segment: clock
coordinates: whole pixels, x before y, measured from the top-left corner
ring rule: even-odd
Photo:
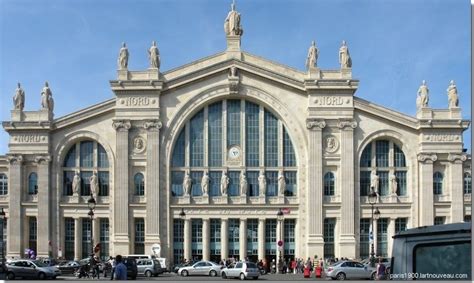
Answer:
[[[238,159],[239,158],[241,154],[241,150],[239,146],[234,145],[229,148],[228,155],[229,159],[234,160]]]

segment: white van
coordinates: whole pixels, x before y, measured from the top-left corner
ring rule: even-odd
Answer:
[[[169,271],[168,263],[166,258],[159,258],[154,255],[136,254],[132,254],[130,255],[125,255],[124,257],[132,258],[137,260],[140,259],[155,259],[159,261],[161,266],[161,271],[160,273],[166,272],[170,272]]]

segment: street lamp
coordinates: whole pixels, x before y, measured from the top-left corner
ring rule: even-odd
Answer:
[[[283,234],[282,236],[283,227],[282,227],[284,219],[284,215],[282,209],[280,208],[277,214],[277,219],[279,223],[280,229],[280,241],[283,241]],[[279,268],[282,263],[282,247],[278,246],[279,252],[279,259],[277,265],[278,268],[277,268],[276,272],[279,273]]]
[[[370,206],[371,204],[371,216],[372,236],[370,258],[370,262],[372,267],[374,267],[375,263],[375,258],[374,241],[374,237],[373,233],[374,229],[374,206],[377,200],[377,193],[374,191],[370,191],[372,192],[368,195],[368,199]],[[380,215],[378,208],[376,208],[376,214],[378,211],[377,217],[381,216]]]
[[[4,228],[6,220],[7,220],[6,215],[6,214],[3,208],[0,208],[0,220],[2,220],[2,234],[1,232],[2,238],[2,271],[5,272],[5,251],[4,232]]]
[[[91,222],[91,227],[90,231],[91,238],[90,238],[92,249],[91,260],[91,264],[92,262],[92,257],[94,256],[95,252],[94,253],[93,237],[93,233],[92,224],[94,215],[94,211],[96,206],[96,202],[92,194],[88,200],[88,204],[89,210],[88,214],[90,218]]]
[[[183,221],[185,219],[186,215],[183,208],[182,207],[180,214],[179,212],[179,216]]]

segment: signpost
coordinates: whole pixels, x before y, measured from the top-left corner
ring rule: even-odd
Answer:
[[[284,243],[282,240],[279,240],[277,243],[277,247],[279,251],[283,251]]]

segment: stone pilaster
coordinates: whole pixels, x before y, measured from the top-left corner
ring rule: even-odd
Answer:
[[[159,170],[160,150],[160,144],[159,137],[162,124],[159,120],[154,120],[152,121],[148,121],[144,123],[144,127],[147,131],[147,143],[146,152],[147,171],[145,183],[145,193],[147,201],[146,206],[146,212],[145,225],[146,229],[145,242],[145,251],[150,251],[153,244],[161,244],[160,233],[160,222],[166,223],[166,220],[162,218],[160,207],[160,199],[159,178],[160,174]]]
[[[96,217],[94,217],[92,221],[92,242],[94,246],[100,243],[100,218]]]
[[[226,259],[228,258],[228,219],[222,219],[221,222],[221,258]]]
[[[81,255],[82,247],[82,223],[81,218],[77,218],[74,218],[74,236],[75,234],[74,240],[75,238],[74,245],[74,260],[78,260],[82,259],[82,253]]]
[[[418,154],[419,168],[419,174],[420,178],[419,183],[419,199],[420,215],[419,226],[430,226],[434,224],[434,207],[433,184],[433,163],[438,159],[436,154],[421,153]]]
[[[116,160],[115,173],[116,179],[114,183],[114,223],[113,227],[114,231],[114,252],[117,254],[129,254],[130,249],[129,246],[130,239],[129,234],[129,211],[128,207],[129,199],[129,195],[128,148],[128,134],[131,124],[129,120],[118,120],[113,122],[113,126],[116,131]]]
[[[191,250],[191,219],[185,219],[184,222],[184,241],[183,250],[184,258],[187,260],[191,260],[192,255]]]
[[[307,250],[306,254],[311,257],[315,255],[322,255],[324,250],[323,227],[323,212],[322,208],[323,204],[323,183],[322,176],[323,172],[322,163],[322,130],[326,127],[326,122],[323,120],[316,120],[312,119],[307,121],[306,125],[309,130],[309,145],[308,168],[308,190],[307,207],[308,215],[307,219],[308,235]]]
[[[258,259],[264,259],[265,257],[265,219],[259,219],[258,230]]]
[[[451,199],[451,223],[463,222],[464,218],[464,202],[463,179],[463,162],[467,160],[467,155],[460,153],[458,154],[449,154],[448,156],[450,175],[449,173],[450,178],[449,183],[451,187],[451,193],[450,191]]]
[[[239,243],[240,253],[240,260],[245,260],[245,258],[247,255],[247,220],[245,219],[240,219],[239,234],[240,239]]]
[[[388,246],[387,253],[390,258],[391,256],[393,251],[392,250],[393,240],[392,236],[396,235],[395,234],[395,224],[396,218],[389,218],[389,220],[387,230],[387,240]]]
[[[22,171],[23,155],[9,155],[7,156],[9,163],[9,188],[8,192],[9,196],[9,219],[7,227],[7,257],[19,257],[23,256],[21,235],[23,235],[22,230],[24,223],[24,219],[21,207],[22,189],[22,177],[23,169]]]
[[[355,221],[355,212],[354,169],[354,130],[357,126],[357,121],[350,119],[346,120],[339,120],[338,127],[341,132],[341,178],[344,182],[341,194],[341,233],[339,239],[340,248],[341,252],[341,256],[352,258],[356,258],[356,244],[355,229],[354,225]]]
[[[203,248],[202,253],[203,251],[203,260],[210,260],[210,219],[203,219],[202,234]]]
[[[48,155],[35,156],[35,163],[37,164],[38,180],[38,207],[37,230],[37,255],[40,257],[49,257],[50,244],[51,238],[51,211],[52,209],[50,200],[51,194],[52,196],[50,185],[50,165],[51,157]]]

